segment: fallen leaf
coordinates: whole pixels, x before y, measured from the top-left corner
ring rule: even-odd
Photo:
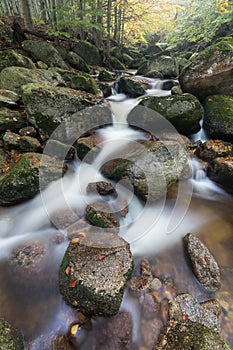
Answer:
[[[204,256],[204,259],[208,266],[209,264],[210,266],[210,259],[206,256]]]
[[[79,242],[79,238],[76,237],[71,240],[71,244],[75,244]]]
[[[79,324],[73,324],[75,325],[71,326],[70,330],[70,334],[73,338],[75,336],[79,328]]]
[[[69,275],[70,271],[70,267],[68,266],[65,270],[66,275]]]
[[[75,280],[71,280],[69,284],[70,289],[71,288],[74,288],[76,286],[78,279],[73,279]]]
[[[17,122],[19,120],[15,117],[13,117],[13,121]]]
[[[182,317],[183,320],[188,320],[188,315],[187,314],[183,314]]]
[[[99,254],[98,259],[98,260],[102,261],[101,260],[105,259],[106,255],[104,254]]]

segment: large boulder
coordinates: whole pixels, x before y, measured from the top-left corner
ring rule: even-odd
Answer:
[[[35,69],[36,67],[32,60],[13,50],[9,49],[10,50],[5,50],[0,52],[0,71],[7,67],[14,66],[24,67],[30,69]]]
[[[233,184],[233,156],[228,156],[230,157],[219,157],[213,160],[210,164],[207,170],[207,174],[210,179],[220,184],[224,187],[232,192]]]
[[[232,350],[232,347],[223,340],[218,333],[211,329],[205,326],[198,323],[188,320],[178,321],[170,321],[166,326],[161,333],[159,341],[153,350],[191,350],[189,349],[198,350]]]
[[[59,53],[55,47],[48,43],[42,41],[30,40],[25,40],[23,43],[23,47],[25,51],[29,53],[35,60],[44,62],[45,63],[50,67],[59,67],[65,69],[67,68],[67,66]]]
[[[211,161],[219,157],[233,156],[233,144],[229,143],[230,142],[225,142],[221,140],[209,140],[203,143],[198,143],[195,153],[197,156],[205,161]]]
[[[102,173],[107,177],[114,180],[126,179],[133,186],[136,193],[145,200],[154,201],[161,197],[166,196],[167,192],[171,187],[182,175],[182,173],[187,166],[187,155],[183,146],[176,141],[143,141],[135,148],[134,144],[134,150],[126,150],[122,151],[121,158],[114,159],[107,162],[102,166]]]
[[[23,116],[17,111],[11,110],[7,108],[0,108],[0,134],[5,132],[8,131],[6,130],[17,131],[25,126],[26,126],[26,122]]]
[[[17,330],[5,320],[4,319],[0,319],[0,349],[3,350],[24,350],[23,339],[23,338],[19,330]]]
[[[68,247],[61,264],[59,275],[59,280],[60,290],[64,298],[67,302],[80,310],[85,314],[90,316],[94,315],[111,316],[116,314],[119,310],[123,295],[126,283],[131,274],[133,265],[133,261],[129,246],[130,245],[117,235],[101,231],[86,234],[81,237],[72,239]]]
[[[233,82],[232,78],[233,60],[233,38],[231,37],[221,39],[214,44],[208,47],[193,58],[187,68],[182,73],[179,78],[180,84],[184,92],[188,92],[197,96],[200,100],[204,100],[208,95],[220,94],[233,95]]]
[[[219,95],[214,95],[206,98],[204,105],[205,110],[204,123],[204,128],[208,135],[213,138],[218,138],[231,141],[233,140],[233,96]]]
[[[11,67],[3,69],[0,73],[0,89],[8,89],[17,92],[21,93],[21,87],[26,84],[31,83],[41,83],[55,85],[65,85],[64,81],[60,75],[60,74],[52,70],[48,70],[38,69],[34,70],[22,67]]]
[[[94,96],[88,93],[65,88],[39,84],[29,84],[22,87],[22,97],[27,114],[28,119],[33,126],[38,130],[41,137],[44,140],[48,139],[53,132],[59,125],[61,123],[66,121],[69,125],[68,117],[70,117],[76,112],[84,109],[87,107],[99,104],[104,100],[99,96]],[[77,136],[78,138],[78,131],[83,130],[83,132],[90,130],[91,120],[90,121],[85,118],[85,113],[80,113],[80,115],[76,114],[73,119],[78,123],[79,121],[80,127],[77,123],[76,130]],[[111,123],[111,117],[108,117],[108,123]],[[96,116],[93,114],[93,121]],[[84,120],[86,123],[84,126]]]
[[[101,65],[101,59],[99,51],[97,47],[90,43],[86,41],[82,40],[80,40],[73,49],[76,54],[83,58],[86,63],[92,65],[96,66]]]
[[[151,72],[155,71],[163,77],[166,78],[174,78],[178,76],[179,70],[176,59],[172,57],[168,56],[161,56],[157,58],[146,62],[140,67],[139,68],[136,74],[139,75],[151,76]]]
[[[199,123],[203,115],[203,109],[200,103],[196,97],[187,93],[182,95],[163,96],[161,97],[151,96],[145,97],[141,100],[140,105],[147,107],[158,113],[168,120],[180,133],[187,135],[198,132],[200,129],[200,125]],[[141,121],[141,127],[146,130],[150,130],[150,126],[153,126],[154,122],[153,113],[148,113],[145,109],[145,113],[140,115]],[[130,125],[133,125],[135,121],[135,117],[133,111],[129,115],[127,119]]]
[[[97,84],[91,75],[87,74],[88,73],[85,73],[81,74],[77,74],[72,77],[71,82],[71,88],[79,90],[88,92],[92,94],[98,94],[98,88]]]
[[[149,88],[149,83],[144,80],[140,79],[136,77],[121,77],[118,83],[118,88],[120,93],[124,93],[130,97],[135,98],[145,94],[147,89]]]
[[[38,193],[40,189],[44,189],[49,183],[58,179],[62,176],[66,168],[64,166],[61,162],[59,162],[48,156],[43,156],[37,153],[25,153],[17,158],[16,162],[11,164],[8,169],[0,178],[0,205],[9,205],[18,203],[31,198]]]
[[[74,52],[71,51],[67,54],[66,59],[71,66],[72,67],[78,70],[88,73],[90,72],[90,68],[89,67],[82,57],[81,57]]]

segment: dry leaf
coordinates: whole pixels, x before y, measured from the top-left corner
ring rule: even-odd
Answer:
[[[75,325],[71,326],[70,330],[70,334],[73,338],[75,336],[79,328],[79,324],[73,324]]]
[[[69,275],[70,271],[70,267],[68,266],[65,270],[66,275]]]
[[[77,238],[73,238],[71,241],[71,244],[75,244],[79,242],[79,238],[75,237]]]
[[[78,279],[73,279],[75,280],[71,280],[69,284],[70,289],[71,288],[74,288],[76,286]]]
[[[106,255],[104,254],[99,254],[98,259],[98,260],[102,261],[101,260],[105,259]]]

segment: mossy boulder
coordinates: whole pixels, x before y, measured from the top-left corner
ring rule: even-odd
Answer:
[[[71,51],[67,54],[66,59],[70,65],[72,67],[83,72],[89,73],[90,72],[90,68],[89,67],[82,57],[81,57],[74,52]]]
[[[21,335],[20,331],[17,330],[5,320],[4,319],[0,319],[0,346],[1,350],[24,350],[23,339],[22,335]]]
[[[66,127],[69,123],[69,118],[76,112],[84,109],[87,107],[99,104],[103,101],[102,97],[92,95],[88,93],[62,87],[57,87],[39,84],[28,84],[23,86],[22,91],[22,97],[27,114],[28,119],[33,126],[37,129],[42,139],[44,140],[48,139],[55,129],[64,121],[64,135]],[[75,121],[81,123],[86,132],[89,128],[85,129],[84,123],[85,119],[85,114],[76,114]],[[77,136],[80,128],[76,124]],[[88,125],[88,120],[86,122]]]
[[[77,140],[76,145],[76,149],[78,157],[82,160],[85,158],[85,162],[89,163],[93,162],[93,161],[97,155],[98,155],[101,150],[101,145],[99,145],[100,141],[98,134],[93,134],[91,135],[86,137],[82,137]]]
[[[7,67],[14,66],[24,67],[30,69],[35,69],[36,67],[35,65],[30,58],[26,57],[19,53],[11,49],[9,49],[0,52],[0,71]]]
[[[49,183],[58,179],[61,177],[66,169],[62,163],[57,161],[50,157],[44,155],[43,159],[41,154],[29,152],[21,155],[16,162],[13,162],[9,168],[0,178],[0,205],[11,205],[30,199],[38,193],[40,189],[44,189]]]
[[[140,79],[136,77],[121,77],[118,83],[119,92],[122,93],[124,93],[128,96],[134,98],[138,97],[145,94],[147,89],[148,89],[149,85],[145,80]]]
[[[80,237],[79,235],[70,242],[61,264],[59,275],[59,280],[60,290],[64,300],[85,314],[91,316],[95,315],[110,316],[117,314],[119,310],[123,295],[126,283],[132,273],[133,261],[130,249],[129,244],[117,235],[101,231],[98,232],[90,232]]]
[[[86,73],[78,75],[79,74],[77,74],[72,77],[71,82],[71,88],[79,90],[88,92],[92,94],[98,94],[98,88],[97,84],[94,79],[90,75]]]
[[[206,98],[204,105],[205,112],[204,121],[204,128],[205,130],[211,138],[219,138],[223,140],[233,141],[233,96],[219,95],[214,95]]]
[[[17,134],[10,131],[7,131],[3,136],[3,144],[5,149],[9,150],[13,149],[17,149],[19,148],[19,144],[20,136]]]
[[[18,94],[12,91],[3,89],[0,89],[0,107],[5,106],[14,106],[18,103],[20,98]]]
[[[101,59],[100,54],[98,48],[89,42],[82,40],[80,40],[76,45],[73,50],[74,52],[82,58],[83,58],[86,63],[92,65],[96,66],[101,65]]]
[[[112,228],[114,229],[119,227],[119,222],[117,216],[113,213],[113,209],[107,202],[103,201],[97,201],[87,206],[86,211],[86,218],[92,225],[104,228]]]
[[[174,78],[178,76],[179,72],[179,65],[176,59],[172,57],[168,56],[160,56],[160,57],[150,60],[146,62],[140,67],[139,68],[136,74],[139,75],[143,75],[147,76],[147,75],[151,76],[150,72],[152,71],[156,71],[157,72],[165,78]]]
[[[218,157],[233,156],[233,144],[229,143],[230,142],[225,142],[221,140],[209,140],[203,143],[199,143],[197,146],[195,153],[197,156],[205,161],[211,161]]]
[[[125,66],[118,58],[114,57],[110,57],[109,64],[112,69],[117,70],[126,70],[126,67]]]
[[[36,70],[29,69],[22,67],[11,67],[3,69],[0,73],[0,89],[8,89],[20,93],[21,91],[21,87],[26,84],[31,83],[41,83],[55,85],[65,85],[64,81],[60,75],[56,72],[51,70],[36,69]]]
[[[0,108],[0,134],[5,132],[8,131],[6,130],[17,131],[23,127],[26,126],[26,121],[22,115],[17,111],[11,110],[7,108]]]
[[[220,38],[216,43],[208,47],[193,58],[179,77],[180,84],[183,91],[193,94],[203,101],[208,96],[218,94],[233,95],[233,82],[232,78],[233,60],[233,37]]]
[[[59,53],[55,47],[48,43],[42,41],[30,40],[25,40],[23,43],[23,47],[25,51],[31,55],[35,60],[44,62],[45,63],[50,67],[59,67],[65,69],[67,68],[67,66]]]
[[[161,333],[159,341],[152,350],[191,350],[189,349],[198,350],[232,350],[232,347],[223,340],[218,333],[211,329],[205,326],[198,323],[187,320],[178,322],[174,321],[170,321],[166,326]]]
[[[218,183],[231,192],[232,192],[233,184],[233,159],[232,155],[227,157],[219,157],[213,160],[210,164],[207,170],[207,174],[210,179]]]
[[[178,132],[187,135],[198,132],[200,129],[200,125],[199,123],[203,115],[203,108],[202,106],[196,97],[190,94],[183,94],[184,95],[161,96],[163,97],[150,96],[143,98],[139,105],[147,107],[158,113],[165,118],[176,128]],[[146,130],[150,130],[154,122],[153,118],[153,114],[148,113],[147,114],[145,110],[145,116],[141,115],[141,127]],[[135,121],[135,117],[132,112],[128,117],[128,121],[131,126]]]
[[[20,149],[24,152],[41,152],[42,150],[42,148],[40,142],[36,138],[29,136],[22,136],[21,138],[20,136],[19,143]]]
[[[116,80],[117,76],[114,74],[110,72],[103,68],[102,67],[99,71],[98,80],[102,82],[111,82],[115,80]]]

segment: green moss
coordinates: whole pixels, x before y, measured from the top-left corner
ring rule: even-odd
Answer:
[[[6,321],[4,319],[0,319],[0,349],[3,350],[22,350],[24,349],[23,340],[21,334],[15,329]]]
[[[82,90],[93,94],[97,94],[98,92],[98,87],[94,79],[88,74],[84,74],[80,75],[76,75],[71,78],[71,86],[73,89]]]
[[[233,37],[226,37],[218,39],[213,45],[212,45],[208,47],[200,53],[200,56],[203,57],[208,60],[211,58],[214,53],[214,52],[219,51],[224,53],[226,51],[232,51],[233,49]]]

